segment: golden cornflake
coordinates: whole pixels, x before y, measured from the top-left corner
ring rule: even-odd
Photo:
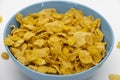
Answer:
[[[116,74],[109,74],[109,80],[120,80],[120,75]]]
[[[0,16],[0,24],[2,21],[2,16]]]
[[[9,57],[8,53],[4,52],[2,52],[1,57],[6,60],[10,59],[9,58]]]
[[[117,47],[118,48],[120,48],[120,42],[118,42]]]

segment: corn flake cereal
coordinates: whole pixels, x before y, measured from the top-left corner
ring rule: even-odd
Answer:
[[[49,74],[63,75],[76,73],[81,72],[90,68],[94,66],[100,62],[104,57],[106,53],[106,49],[105,48],[106,42],[103,42],[104,35],[100,29],[101,20],[98,18],[95,19],[93,15],[85,16],[84,13],[80,10],[76,10],[78,9],[72,8],[64,13],[58,13],[56,9],[52,8],[47,8],[49,9],[44,9],[38,12],[29,14],[26,16],[24,16],[20,13],[16,14],[16,19],[20,24],[20,26],[16,26],[13,24],[12,30],[11,32],[4,40],[5,45],[9,46],[10,50],[17,60],[26,66],[38,72]]]
[[[10,59],[9,58],[9,55],[5,52],[2,52],[1,57],[6,60]]]
[[[120,75],[116,74],[109,74],[109,80],[120,80]]]
[[[0,16],[0,24],[2,21],[2,16]]]
[[[118,48],[120,48],[120,42],[118,42],[117,47]]]

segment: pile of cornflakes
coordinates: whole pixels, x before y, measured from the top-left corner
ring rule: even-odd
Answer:
[[[49,74],[56,74],[60,75],[71,74],[81,72],[90,68],[94,66],[100,62],[103,58],[105,56],[106,50],[105,48],[106,42],[103,42],[103,39],[104,35],[100,29],[100,25],[101,21],[100,18],[94,19],[93,15],[87,16],[85,16],[83,12],[80,10],[76,10],[75,8],[71,8],[71,9],[64,13],[58,13],[56,9],[52,8],[47,8],[49,9],[44,9],[39,12],[35,13],[28,14],[28,15],[24,17],[21,13],[16,14],[16,19],[20,24],[20,28],[18,28],[14,25],[12,25],[12,30],[10,34],[4,39],[4,43],[11,48],[10,49],[10,50],[17,60],[26,66],[36,71]]]

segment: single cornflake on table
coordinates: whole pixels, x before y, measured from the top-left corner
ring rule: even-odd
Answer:
[[[0,24],[2,21],[2,16],[0,16]]]
[[[120,40],[117,45],[117,49],[118,47],[120,50]]]
[[[2,52],[1,57],[6,60],[10,59],[9,58],[9,54],[8,56],[7,52]]]
[[[116,74],[109,74],[109,80],[120,80],[120,75]]]

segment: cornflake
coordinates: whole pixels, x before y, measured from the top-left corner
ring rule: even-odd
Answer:
[[[0,16],[0,24],[2,21],[2,16]]]
[[[120,80],[120,75],[116,74],[109,74],[109,80]]]
[[[10,59],[9,58],[9,57],[8,53],[4,52],[2,52],[1,57],[6,60]]]
[[[120,48],[120,42],[118,42],[117,47],[118,48]]]

